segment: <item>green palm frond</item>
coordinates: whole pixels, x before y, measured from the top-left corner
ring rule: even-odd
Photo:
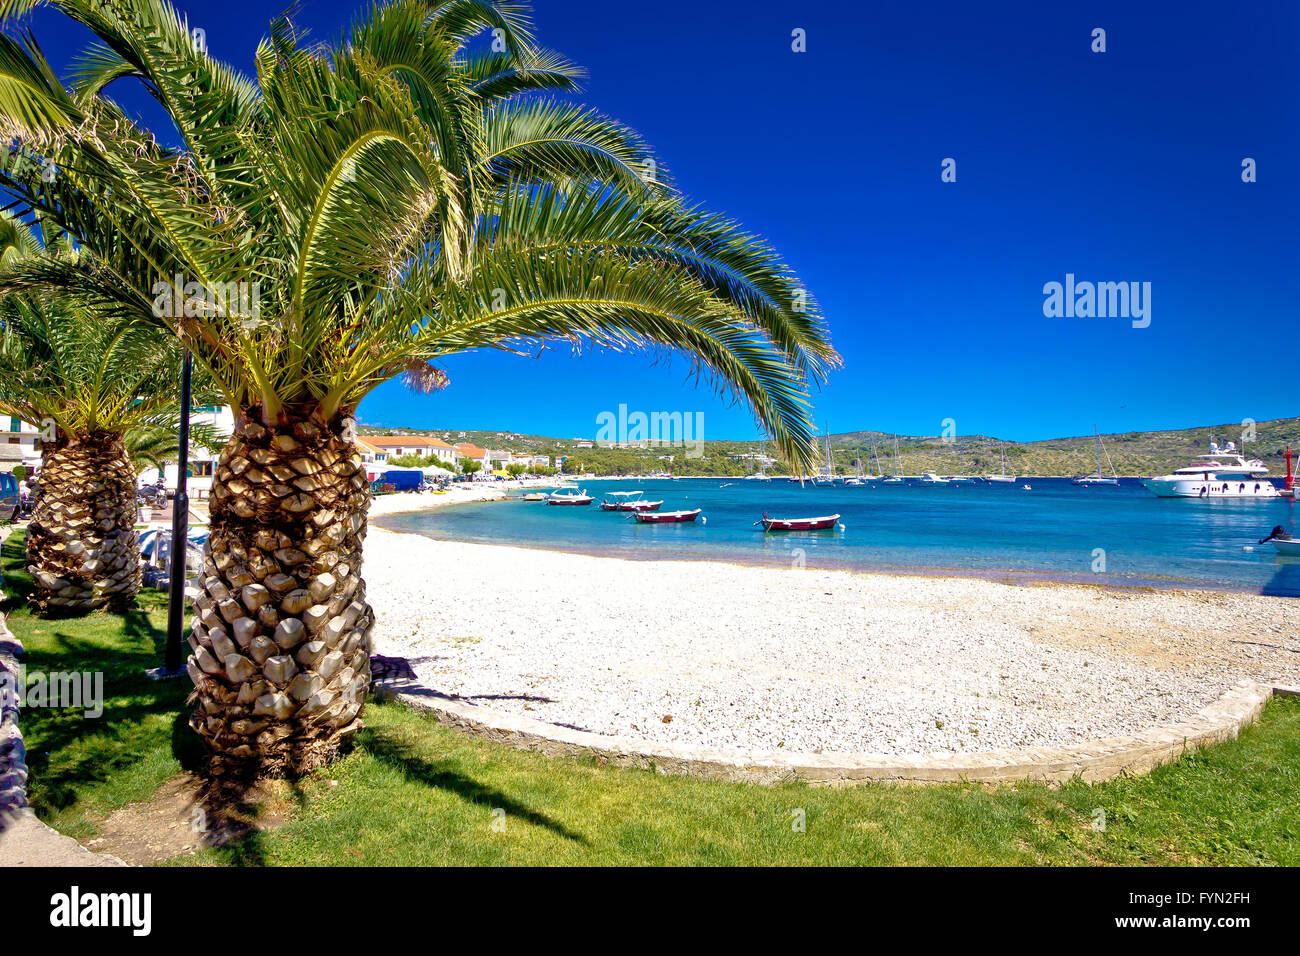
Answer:
[[[553,51],[539,50],[527,57],[518,57],[501,54],[481,54],[464,57],[464,70],[472,90],[484,103],[506,99],[524,93],[540,91],[576,93],[587,72]]]
[[[64,435],[83,435],[98,431],[119,432],[175,413],[178,397],[180,350],[178,342],[144,312],[131,312],[116,301],[101,303],[87,284],[72,282],[76,295],[62,295],[48,277],[72,278],[90,272],[80,268],[84,254],[27,251],[20,259],[9,254],[28,245],[17,237],[28,228],[9,214],[0,214],[0,236],[11,236],[3,248],[6,264],[0,271],[0,409],[30,422],[53,420]],[[206,396],[212,391],[202,380],[197,393]]]
[[[179,458],[179,413],[171,413],[131,427],[124,434],[126,449],[137,475],[151,467],[163,472],[165,465],[177,462]],[[219,453],[229,436],[205,422],[193,422],[190,426],[189,437],[190,449],[200,448],[212,454]]]
[[[63,87],[30,38],[0,40],[0,123],[21,148],[49,158],[59,171],[53,182],[0,163],[0,186],[19,215],[66,232],[84,256],[26,259],[5,268],[1,283],[20,318],[54,292],[90,326],[165,324],[188,347],[226,403],[270,422],[307,409],[327,420],[351,413],[371,388],[412,370],[426,384],[441,384],[439,359],[460,350],[570,342],[581,348],[664,351],[679,355],[719,389],[748,404],[792,462],[807,464],[812,452],[808,386],[839,364],[817,303],[770,246],[734,222],[683,201],[639,135],[596,111],[549,98],[548,92],[572,93],[581,74],[573,64],[535,45],[524,4],[489,0],[389,0],[373,3],[329,46],[308,45],[287,15],[274,19],[255,56],[256,76],[250,81],[194,45],[185,19],[165,0],[50,0],[97,38]],[[104,95],[105,87],[118,80],[144,83],[180,133],[181,149],[166,149]],[[65,336],[84,335],[73,324],[47,332],[50,362],[71,362]],[[137,346],[133,330],[116,345],[97,340],[101,354],[122,355]],[[0,0],[0,11],[22,12],[32,4]],[[230,288],[254,291],[231,306]]]
[[[657,162],[636,133],[591,109],[548,99],[532,99],[492,105],[484,117],[486,143],[477,169],[501,182],[513,179],[555,181],[574,178],[617,181],[624,190],[641,191],[645,186],[667,184],[667,169]]]

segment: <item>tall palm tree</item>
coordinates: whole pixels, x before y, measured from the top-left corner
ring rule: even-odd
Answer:
[[[237,412],[237,426],[214,475],[209,536],[188,661],[201,705],[192,723],[214,752],[213,769],[304,770],[328,760],[357,723],[369,680],[370,609],[360,571],[369,495],[352,430],[354,410],[370,389],[398,375],[425,387],[445,383],[439,360],[470,348],[540,351],[552,342],[609,350],[649,348],[682,355],[720,389],[746,401],[784,455],[803,467],[814,455],[806,387],[838,361],[815,303],[767,245],[725,218],[688,205],[669,186],[650,152],[633,132],[591,110],[551,97],[574,89],[580,73],[563,58],[534,46],[522,4],[486,0],[378,1],[327,47],[306,47],[287,18],[275,19],[256,53],[256,80],[247,80],[194,45],[187,22],[164,0],[51,0],[98,37],[64,89],[30,37],[0,41],[0,134],[55,165],[53,180],[1,180],[22,207],[56,220],[105,263],[95,278],[34,269],[25,281],[83,295],[115,296],[126,313],[150,306],[191,348]],[[110,83],[129,77],[140,81],[170,118],[177,146],[162,146],[105,95]],[[500,52],[481,52],[472,40],[487,29]],[[0,0],[0,13],[22,13],[32,0]]]
[[[150,433],[176,424],[178,343],[155,324],[121,317],[101,318],[48,292],[35,289],[0,297],[0,411],[45,427],[38,499],[26,538],[27,561],[36,585],[31,599],[39,610],[68,612],[129,603],[140,587],[140,564],[135,530],[137,477],[124,436],[131,432]],[[0,213],[0,282],[8,271],[47,262],[76,271],[82,257],[66,250],[44,252],[35,230],[6,213]]]

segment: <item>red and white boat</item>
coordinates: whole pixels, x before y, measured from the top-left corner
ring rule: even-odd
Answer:
[[[637,511],[632,515],[638,523],[669,523],[692,522],[701,514],[702,509],[698,508],[691,510],[664,512],[657,512]]]
[[[761,519],[761,523],[765,531],[806,531],[832,529],[840,519],[840,514],[808,518],[799,518],[787,519],[773,518],[765,513]]]
[[[586,494],[585,490],[576,494],[569,494],[556,492],[551,494],[547,499],[547,505],[570,505],[577,506],[590,505],[594,499],[592,496]]]
[[[624,512],[657,511],[664,501],[646,501],[639,498],[644,493],[640,491],[626,491],[624,492],[610,492],[606,494],[599,506],[602,510]]]

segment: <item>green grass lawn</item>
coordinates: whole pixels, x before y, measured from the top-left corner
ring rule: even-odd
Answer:
[[[1271,702],[1260,725],[1246,729],[1240,740],[1192,755],[1143,777],[1095,785],[984,787],[971,786],[818,788],[795,784],[772,787],[693,780],[517,751],[463,736],[396,704],[371,704],[355,750],[332,767],[292,787],[289,822],[228,847],[206,849],[184,862],[215,864],[387,865],[392,864],[910,864],[1300,864],[1300,701]],[[12,536],[3,550],[10,627],[26,645],[28,670],[104,670],[107,708],[99,721],[41,709],[25,710],[22,719],[31,762],[30,802],[46,822],[80,839],[90,838],[110,811],[148,796],[199,758],[199,750],[183,719],[188,682],[156,684],[141,676],[144,668],[160,662],[165,610],[163,596],[148,591],[132,614],[45,621],[31,617],[19,600],[30,583],[21,571],[20,537]],[[1105,810],[1106,831],[1092,830],[1094,808]],[[797,813],[806,819],[806,832],[794,829]]]

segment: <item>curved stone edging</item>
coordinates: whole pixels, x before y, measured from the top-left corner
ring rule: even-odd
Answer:
[[[1008,749],[969,754],[944,752],[909,755],[725,751],[694,745],[650,741],[576,730],[467,703],[409,680],[376,681],[375,692],[435,716],[438,721],[477,737],[553,756],[592,757],[616,766],[635,767],[686,776],[765,783],[799,780],[822,785],[848,785],[872,782],[935,784],[965,781],[995,783],[1029,780],[1058,783],[1078,777],[1090,783],[1143,773],[1195,749],[1236,738],[1241,728],[1257,719],[1264,705],[1276,693],[1296,696],[1300,691],[1243,681],[1186,720],[1129,737],[1101,739],[1067,747]]]
[[[22,675],[18,659],[22,652],[22,645],[6,626],[4,615],[0,613],[0,833],[4,832],[15,817],[27,806],[26,793],[27,768],[25,748],[18,722],[19,713],[17,698],[9,692],[17,687]]]

